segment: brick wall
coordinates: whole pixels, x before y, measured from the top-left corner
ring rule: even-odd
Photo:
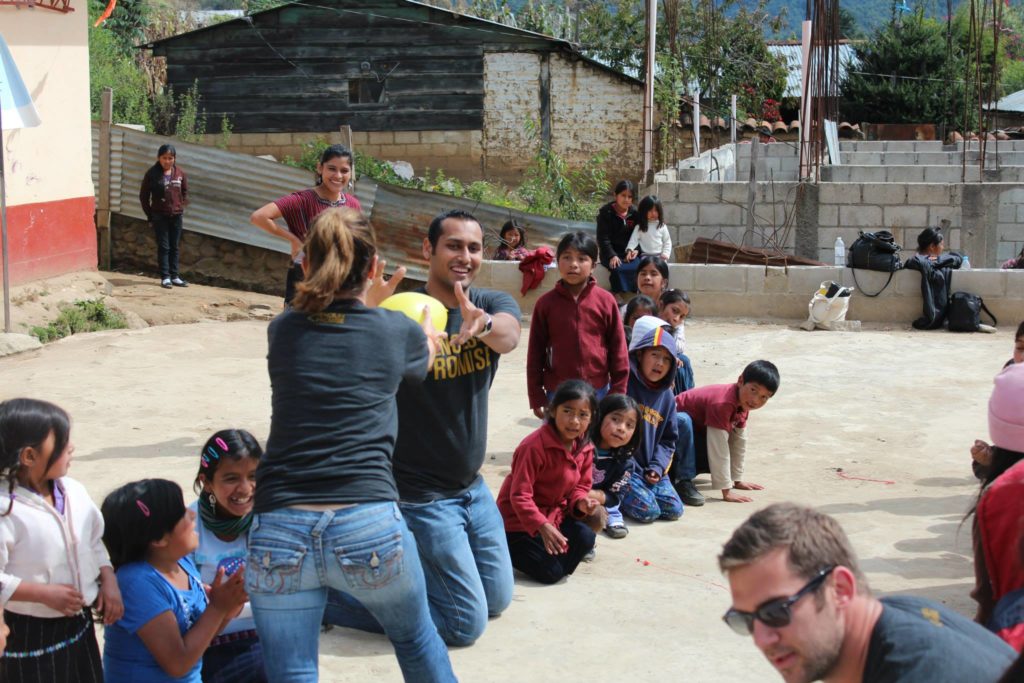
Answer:
[[[540,132],[532,140],[524,128],[527,121],[540,121],[540,55],[533,53],[511,52],[491,52],[484,55],[484,126],[482,141],[487,176],[511,180],[527,167],[540,142]]]

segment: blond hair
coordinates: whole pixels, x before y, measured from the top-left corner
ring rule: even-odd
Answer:
[[[323,310],[338,298],[350,298],[362,291],[373,258],[376,253],[376,240],[370,223],[360,212],[345,208],[331,208],[320,213],[310,225],[304,246],[307,268],[305,278],[296,287],[296,294],[292,303],[293,308],[306,313],[317,313]]]
[[[724,574],[734,568],[744,566],[779,548],[788,549],[788,566],[800,577],[811,580],[823,569],[841,565],[851,570],[857,579],[859,593],[866,594],[870,591],[866,579],[859,569],[855,553],[843,529],[835,519],[811,508],[789,503],[777,503],[769,506],[753,514],[733,532],[718,558],[720,569]]]

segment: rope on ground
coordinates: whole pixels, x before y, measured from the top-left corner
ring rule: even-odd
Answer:
[[[896,483],[894,480],[877,479],[857,476],[847,474],[842,468],[836,468],[836,472],[839,477],[846,480],[854,480],[885,484],[886,485],[892,485]]]

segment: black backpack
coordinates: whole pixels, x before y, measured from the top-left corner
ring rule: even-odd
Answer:
[[[995,317],[984,304],[982,297],[967,292],[959,291],[951,295],[947,309],[946,318],[949,330],[957,332],[975,332],[979,330],[981,323],[981,313],[982,309],[992,320],[994,325],[998,325]]]
[[[904,266],[900,256],[901,246],[895,243],[893,234],[888,231],[882,230],[873,233],[861,231],[859,236],[850,247],[847,265],[852,269],[864,269],[890,273],[890,277],[882,288],[874,294],[869,294],[860,287],[856,280],[856,272],[853,273],[854,281],[860,291],[868,297],[877,297],[891,282],[893,273]]]

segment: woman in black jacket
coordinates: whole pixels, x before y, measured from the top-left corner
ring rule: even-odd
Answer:
[[[626,247],[636,223],[637,215],[633,202],[636,195],[636,186],[630,180],[620,180],[614,188],[614,200],[603,206],[598,212],[596,233],[599,249],[599,259],[602,265],[610,271],[611,291],[615,293],[636,291],[636,270],[638,261],[626,262]]]
[[[164,144],[158,148],[157,161],[144,175],[140,192],[140,201],[148,222],[155,231],[158,249],[158,260],[162,287],[169,289],[173,286],[186,287],[187,283],[179,275],[179,245],[182,234],[182,218],[184,209],[188,202],[188,188],[186,175],[176,164],[176,150],[171,144]]]
[[[943,254],[944,239],[940,228],[926,228],[918,236],[918,252],[906,261],[905,267],[921,272],[922,282],[923,316],[912,322],[913,328],[927,330],[941,328],[945,321],[951,285],[952,271],[961,267],[963,257],[959,254],[951,252]]]

